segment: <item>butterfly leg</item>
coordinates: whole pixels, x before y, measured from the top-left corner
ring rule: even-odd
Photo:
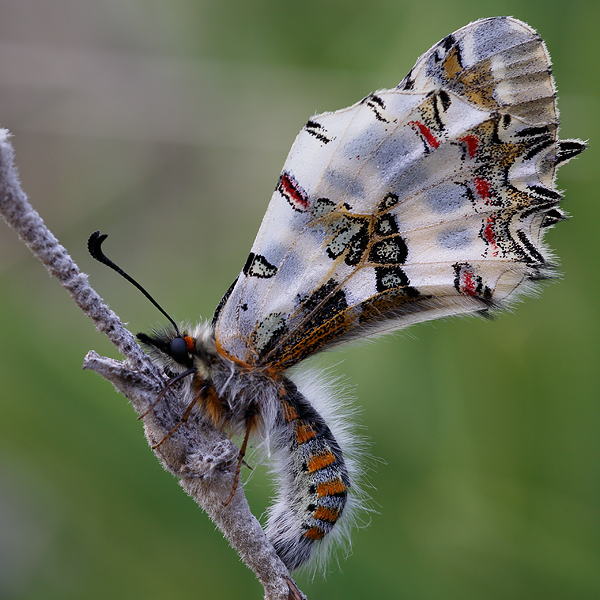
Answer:
[[[239,482],[242,464],[246,464],[244,460],[245,455],[250,433],[255,425],[257,413],[253,404],[246,415],[246,429],[243,442],[240,448],[233,486],[229,496],[226,501],[223,502],[223,506],[227,506],[233,498],[237,489]]]
[[[175,383],[186,377],[195,373],[197,369],[190,369],[180,374],[175,377],[171,378],[167,383],[157,398],[147,410],[138,417],[138,421],[142,419],[149,414],[165,395],[169,388]]]
[[[207,386],[203,386],[195,395],[192,401],[188,406],[185,411],[180,420],[159,442],[152,446],[153,451],[154,450],[161,446],[180,426],[187,422],[188,419],[194,406],[201,400],[205,393]]]

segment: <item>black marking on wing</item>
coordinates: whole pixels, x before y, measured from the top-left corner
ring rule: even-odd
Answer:
[[[369,242],[369,234],[368,229],[365,225],[353,239],[347,249],[347,253],[344,259],[347,265],[352,266],[358,265],[362,260]]]
[[[406,243],[400,235],[395,235],[383,239],[375,243],[371,248],[369,255],[369,261],[378,264],[403,264],[407,258],[408,250]]]
[[[366,103],[367,107],[371,109],[375,116],[377,120],[382,122],[389,123],[389,121],[382,115],[381,111],[385,109],[385,103],[379,96],[373,95],[365,97],[364,102]]]
[[[440,101],[441,103],[440,94],[433,94],[432,102],[433,110],[433,116],[439,132],[445,130],[445,125],[440,116],[438,101]]]
[[[302,306],[303,312],[309,313],[313,312],[309,321],[307,321],[307,329],[311,329],[322,324],[344,310],[348,308],[345,292],[340,288],[338,282],[332,278],[302,301]]]
[[[257,325],[251,336],[252,342],[260,357],[262,357],[269,353],[277,344],[280,339],[288,332],[288,326],[286,320],[281,313],[276,312],[268,315]]]
[[[528,160],[532,158],[539,153],[544,149],[552,145],[555,141],[554,136],[548,134],[540,137],[523,156],[523,160]]]
[[[273,277],[277,272],[277,267],[268,262],[264,256],[255,254],[251,251],[242,272],[248,277],[268,278]]]
[[[320,218],[332,212],[336,208],[336,204],[328,198],[323,197],[315,200],[312,205],[311,210],[312,215],[316,218]]]
[[[443,90],[439,90],[438,97],[442,104],[443,111],[446,112],[450,106],[451,104],[451,99],[450,95]]]
[[[523,231],[518,231],[517,234],[518,238],[528,251],[533,259],[539,263],[543,264],[546,262],[544,257],[540,253],[537,249],[527,237]]]
[[[558,165],[569,160],[577,155],[587,148],[587,144],[578,140],[561,140],[557,142],[556,165]]]
[[[320,141],[326,144],[332,141],[335,138],[327,135],[327,131],[322,125],[315,121],[309,120],[304,127],[305,131],[316,138]]]
[[[541,135],[546,135],[550,133],[548,126],[538,126],[536,127],[527,127],[515,133],[515,137],[535,137]]]
[[[510,119],[509,114],[504,116],[509,118],[507,122],[505,118],[500,119],[498,113],[493,113],[492,117],[494,121],[493,129],[491,139],[491,143],[501,145],[504,143],[500,137],[499,132],[500,125],[501,126],[506,129],[510,123]]]
[[[456,43],[456,39],[453,34],[450,34],[443,38],[439,44],[442,48],[443,47],[446,52],[450,50]]]
[[[369,227],[367,219],[355,216],[342,215],[334,222],[330,226],[335,235],[326,245],[326,251],[328,256],[332,259],[336,259],[345,253],[344,260],[349,266],[354,266],[360,263],[368,245],[369,241]]]
[[[549,227],[554,225],[559,222],[567,219],[567,216],[558,209],[554,208],[549,210],[545,213],[544,218],[541,224],[542,227]]]
[[[239,279],[239,275],[228,288],[228,289],[221,299],[217,306],[213,315],[212,322],[213,327],[215,325],[218,319],[220,313],[222,309],[226,303]]]
[[[399,232],[399,229],[396,218],[394,215],[388,213],[384,215],[376,220],[374,229],[375,233],[379,236],[386,236],[394,234]]]
[[[412,68],[402,81],[398,84],[397,89],[407,90],[408,91],[413,89],[415,81],[416,80],[412,79],[412,73],[413,71]]]
[[[386,195],[380,203],[378,207],[379,212],[387,211],[398,203],[399,199],[398,195],[391,192],[386,194]]]
[[[554,200],[559,200],[562,198],[561,194],[557,192],[541,186],[533,185],[528,185],[528,189],[540,196]]]
[[[404,271],[398,266],[380,266],[375,268],[376,280],[376,288],[378,293],[391,289],[408,286],[410,282],[408,277]]]

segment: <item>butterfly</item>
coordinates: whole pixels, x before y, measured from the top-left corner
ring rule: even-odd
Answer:
[[[212,320],[191,328],[177,325],[137,337],[167,373],[182,379],[189,405],[221,430],[244,436],[240,463],[250,435],[266,442],[274,458],[278,492],[265,531],[281,559],[291,571],[346,533],[363,499],[356,482],[362,467],[352,456],[356,443],[345,427],[334,393],[313,374],[297,366],[313,354],[348,341],[391,332],[418,322],[459,314],[482,314],[506,307],[541,281],[556,276],[556,265],[543,241],[544,230],[565,218],[554,181],[557,167],[582,151],[586,145],[578,140],[559,140],[555,89],[547,47],[531,27],[513,18],[499,17],[475,21],[443,39],[424,54],[396,88],[375,92],[349,108],[311,117],[292,146],[246,264],[219,304]]]

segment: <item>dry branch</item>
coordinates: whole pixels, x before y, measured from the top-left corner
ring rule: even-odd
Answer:
[[[266,600],[300,600],[305,597],[297,587],[266,537],[259,523],[251,512],[241,486],[237,488],[234,498],[227,506],[222,505],[232,489],[238,453],[238,449],[228,438],[195,415],[191,415],[188,421],[154,451],[164,468],[179,478],[181,486],[208,514],[264,586]],[[68,254],[31,206],[21,188],[14,164],[14,154],[7,130],[0,129],[0,212],[7,223],[68,292],[73,300],[94,323],[98,330],[104,333],[126,359],[122,362],[100,356],[92,351],[84,359],[84,369],[91,369],[112,383],[118,391],[130,400],[137,413],[141,415],[148,410],[165,384],[165,377],[138,345],[132,334],[126,330],[117,315],[109,309]],[[164,437],[179,421],[185,408],[174,386],[144,419],[146,438],[151,446]]]

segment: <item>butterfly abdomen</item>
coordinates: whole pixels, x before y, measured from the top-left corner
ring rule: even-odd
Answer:
[[[266,533],[279,555],[290,570],[298,568],[312,557],[316,544],[322,545],[324,538],[339,528],[339,522],[346,506],[350,484],[348,471],[341,448],[326,422],[291,381],[285,380],[280,393],[282,415],[277,424],[278,432],[276,444],[277,462],[276,469],[280,484],[277,501],[271,511]]]

